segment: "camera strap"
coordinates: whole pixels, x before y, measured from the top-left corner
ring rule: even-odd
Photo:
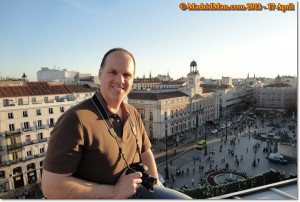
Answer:
[[[128,169],[130,168],[128,163],[124,155],[123,150],[118,141],[117,140],[117,135],[113,127],[113,125],[104,107],[102,101],[97,98],[96,93],[92,98],[92,100],[94,103],[97,109],[99,110],[100,114],[104,120],[105,123],[109,132],[114,138],[117,144],[119,149],[119,153],[125,162]],[[141,161],[141,153],[138,145],[138,141],[136,133],[136,129],[130,115],[129,116],[129,121],[131,129],[135,137],[136,143],[136,149],[139,155],[140,163]]]

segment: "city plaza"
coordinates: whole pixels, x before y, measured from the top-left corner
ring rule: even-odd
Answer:
[[[269,151],[276,152],[275,142],[271,145],[267,139],[262,140],[253,137],[255,133],[267,133],[271,131],[275,132],[288,131],[288,135],[294,144],[296,141],[295,131],[289,130],[287,124],[283,124],[276,130],[267,123],[273,121],[282,122],[281,118],[269,119],[265,125],[261,128],[261,119],[257,118],[254,124],[245,126],[243,131],[240,131],[240,133],[232,132],[232,129],[228,129],[227,141],[225,145],[225,136],[219,133],[207,136],[207,155],[205,155],[205,149],[198,150],[196,146],[195,135],[192,131],[185,134],[186,139],[182,144],[182,152],[175,146],[168,149],[168,168],[169,180],[166,180],[166,186],[176,189],[183,188],[194,188],[203,186],[209,184],[208,179],[209,173],[214,170],[218,170],[226,168],[226,163],[230,172],[225,172],[218,176],[215,180],[217,184],[224,184],[232,180],[236,180],[240,173],[249,177],[264,173],[271,169],[293,175],[297,175],[297,158],[289,158],[287,165],[270,162],[267,158]],[[166,179],[165,150],[164,142],[160,142],[152,146],[157,159],[159,173]],[[296,143],[291,146],[296,152]],[[202,133],[200,138],[204,138]],[[291,119],[286,120],[291,122]],[[268,153],[266,148],[269,148]],[[253,164],[255,160],[255,165]]]

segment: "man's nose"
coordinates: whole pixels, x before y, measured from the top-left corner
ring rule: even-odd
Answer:
[[[118,74],[116,80],[117,82],[124,83],[124,76],[120,74]]]

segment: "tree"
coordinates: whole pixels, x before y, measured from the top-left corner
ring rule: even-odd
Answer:
[[[243,190],[250,189],[255,187],[262,186],[268,184],[274,183],[285,180],[295,178],[298,176],[296,175],[291,175],[287,176],[282,172],[271,169],[271,170],[265,173],[257,175],[247,179],[234,182],[220,186],[209,186],[207,185],[201,188],[189,189],[180,189],[179,191],[187,195],[188,195],[194,199],[204,199],[208,198],[227,194]]]

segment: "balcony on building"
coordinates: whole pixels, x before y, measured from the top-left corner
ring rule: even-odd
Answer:
[[[20,129],[16,129],[18,130],[10,131],[5,131],[4,135],[5,134],[7,136],[20,135],[21,133]]]
[[[48,138],[43,138],[36,140],[39,142],[37,143],[47,142],[48,140]]]
[[[8,165],[12,164],[16,164],[24,161],[23,158],[15,158],[17,159],[9,160],[9,164]]]
[[[22,148],[22,143],[13,143],[15,144],[7,145],[8,152],[9,151],[20,149]]]
[[[24,142],[23,141],[23,146],[26,146],[40,143],[45,142],[49,141],[48,140],[48,138],[41,138],[41,139],[27,140]]]
[[[46,125],[42,125],[38,126],[37,124],[36,129],[37,130],[45,129]]]
[[[38,157],[42,157],[45,156],[46,153],[44,152],[42,152],[38,154]]]
[[[29,155],[31,156],[26,156],[25,158],[25,162],[26,161],[36,158],[36,156],[34,155]]]
[[[28,132],[32,131],[32,127],[27,127],[29,128],[22,128],[23,132]]]
[[[25,140],[27,141],[23,142],[23,146],[26,146],[34,144],[35,142],[31,140]]]
[[[53,128],[55,124],[56,123],[51,123],[47,126],[50,128]]]

